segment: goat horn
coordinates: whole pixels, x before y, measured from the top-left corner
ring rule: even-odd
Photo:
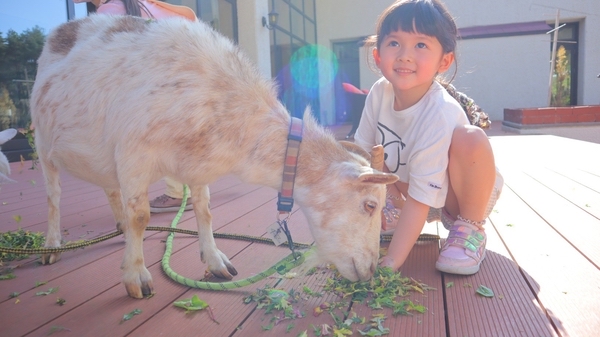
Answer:
[[[384,161],[384,149],[382,145],[375,145],[371,150],[371,167],[376,170],[381,171],[383,171]]]
[[[348,151],[359,155],[363,157],[368,160],[370,160],[370,154],[361,147],[358,145],[354,143],[346,141],[339,141],[340,145],[341,145]]]

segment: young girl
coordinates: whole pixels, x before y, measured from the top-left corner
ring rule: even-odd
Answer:
[[[439,271],[467,275],[477,273],[485,256],[486,236],[484,230],[485,221],[500,194],[503,179],[497,174],[492,150],[486,134],[478,127],[469,125],[469,120],[459,104],[435,78],[448,70],[454,62],[457,32],[456,25],[444,5],[437,0],[402,0],[393,4],[382,13],[377,24],[377,34],[371,38],[374,62],[384,76],[374,84],[367,98],[362,118],[354,141],[368,151],[377,144],[383,144],[385,152],[385,170],[397,174],[400,178],[397,183],[388,186],[388,199],[382,222],[384,227],[396,227],[386,256],[380,260],[380,265],[397,269],[403,264],[417,239],[426,221],[441,220],[450,233],[440,253],[436,266]],[[441,208],[441,215],[436,219],[428,216]]]

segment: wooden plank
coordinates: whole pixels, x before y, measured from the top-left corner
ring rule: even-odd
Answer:
[[[561,336],[594,336],[600,328],[600,314],[597,309],[597,304],[600,297],[600,271],[574,247],[544,221],[539,215],[543,210],[533,209],[522,201],[520,196],[512,192],[511,176],[506,174],[507,184],[496,207],[497,211],[491,215],[492,222],[509,250],[511,255],[518,264],[522,273]],[[537,197],[544,198],[544,192],[538,190]]]
[[[558,167],[548,167],[548,169],[567,178],[576,182],[583,186],[585,186],[591,190],[600,193],[600,174],[595,174],[586,168],[579,168],[571,167],[562,166]]]
[[[493,221],[485,226],[488,240],[486,247],[486,258],[482,263],[480,271],[476,275],[467,276],[444,274],[444,286],[447,305],[447,309],[449,336],[512,336],[517,337],[532,336],[557,336],[554,331],[542,308],[537,301],[535,295],[530,289],[518,266],[512,259],[495,229],[497,223]],[[496,295],[492,298],[485,298],[477,294],[476,290],[481,285],[491,288]]]
[[[514,167],[519,170],[528,167],[546,167],[551,168],[564,167],[585,168],[585,170],[600,177],[600,157],[592,154],[600,153],[600,144],[553,136],[545,135],[521,135],[515,136],[489,137],[493,148],[496,161],[496,165],[500,168],[501,172],[506,168]]]
[[[565,175],[565,172],[559,173],[555,171],[547,169],[540,169],[533,172],[525,171],[526,174],[558,195],[596,218],[600,219],[600,177],[596,177],[598,181],[598,188],[596,189],[589,185],[589,175],[585,179],[586,183],[582,184],[577,178],[587,174],[583,171],[572,172],[571,175]]]
[[[538,213],[540,217],[574,247],[583,254],[585,258],[590,260],[598,268],[600,268],[600,247],[589,238],[594,237],[600,238],[600,219],[587,212],[584,205],[582,208],[531,177],[522,173],[512,172],[506,177],[511,180],[506,185],[511,189],[527,204]],[[600,194],[592,193],[596,196],[587,195],[594,200],[600,200]]]

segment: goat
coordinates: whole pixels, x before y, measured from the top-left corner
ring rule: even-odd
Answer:
[[[74,176],[100,186],[106,193],[118,226],[124,231],[126,247],[122,265],[124,286],[131,297],[140,298],[153,292],[152,278],[145,266],[142,247],[143,232],[149,221],[148,185],[168,175],[189,186],[198,228],[201,260],[208,264],[211,273],[229,280],[238,273],[229,260],[216,246],[212,233],[208,184],[227,174],[237,175],[242,181],[280,189],[291,116],[277,99],[274,81],[261,77],[255,67],[232,42],[203,23],[174,18],[153,21],[127,16],[91,16],[59,25],[48,37],[38,62],[38,71],[31,98],[32,119],[36,127],[35,141],[47,188],[49,211],[46,247],[58,247],[61,241],[59,205],[60,193],[59,170],[65,170]],[[320,261],[335,264],[342,275],[351,280],[368,280],[377,266],[381,215],[387,184],[395,182],[398,176],[373,170],[366,158],[336,142],[333,136],[316,122],[307,107],[304,116],[303,139],[298,157],[294,198],[305,214],[317,246]],[[43,263],[55,263],[60,257],[57,253],[42,256]]]

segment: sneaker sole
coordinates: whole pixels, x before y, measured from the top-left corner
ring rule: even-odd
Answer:
[[[181,206],[177,206],[175,207],[170,207],[158,208],[150,207],[150,212],[153,213],[160,213],[175,212],[179,211],[180,207]],[[185,211],[188,211],[193,209],[193,205],[189,204],[185,206]]]
[[[482,258],[479,263],[473,266],[468,266],[464,267],[444,264],[436,262],[436,270],[446,273],[460,275],[472,275],[477,273],[480,269],[481,263],[485,260],[486,252],[484,251]]]

